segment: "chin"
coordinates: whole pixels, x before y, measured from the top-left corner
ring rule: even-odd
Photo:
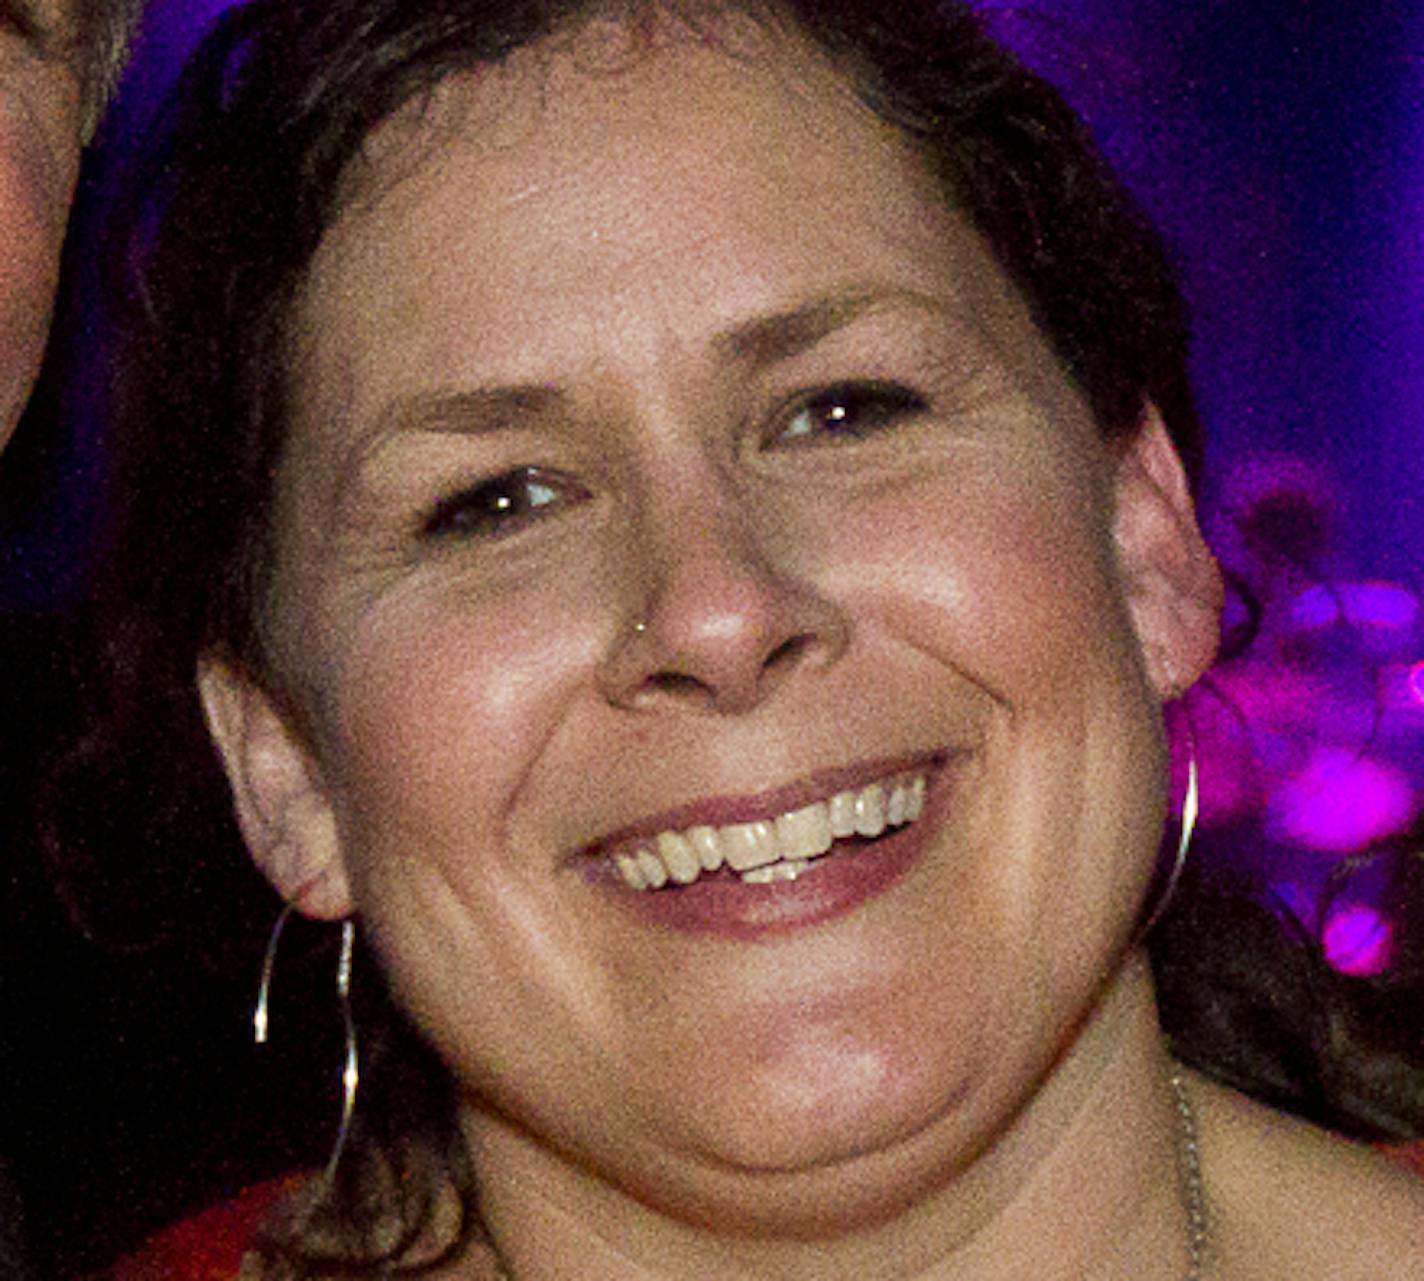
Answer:
[[[704,1143],[692,1167],[701,1175],[679,1185],[641,1188],[642,1199],[683,1219],[737,1223],[745,1234],[788,1237],[819,1237],[885,1221],[965,1164],[974,1146],[961,1113],[964,1092],[957,1077],[930,1072],[924,1062],[899,1063],[883,1058],[842,1063],[846,1075],[832,1089],[813,1084],[730,1102],[702,1113],[694,1140]]]
[[[979,1001],[952,998],[947,984],[890,1002],[879,997],[862,1002],[822,1000],[775,1028],[753,1026],[723,1054],[704,1056],[685,1076],[663,1119],[674,1145],[695,1152],[698,1164],[727,1178],[730,1184],[782,1190],[772,1199],[736,1209],[739,1222],[759,1221],[765,1231],[825,1230],[828,1219],[875,1217],[892,1209],[906,1187],[954,1168],[981,1144],[983,1096],[1002,1097],[1004,1084],[992,1078],[1014,1059],[1012,1046],[999,1044],[991,1030],[1005,1026]]]

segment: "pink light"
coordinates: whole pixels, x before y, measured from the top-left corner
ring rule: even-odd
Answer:
[[[1363,849],[1402,830],[1413,820],[1419,801],[1408,777],[1398,769],[1338,748],[1324,748],[1314,754],[1302,771],[1281,781],[1267,804],[1267,828],[1276,839],[1308,849],[1343,853]]]
[[[1392,960],[1394,947],[1394,924],[1372,907],[1360,904],[1346,904],[1333,911],[1326,922],[1321,940],[1326,959],[1333,968],[1344,974],[1360,977],[1375,975],[1387,969]]]
[[[1380,666],[1378,673],[1382,707],[1413,715],[1424,713],[1424,661],[1418,661],[1411,664],[1389,664]]]

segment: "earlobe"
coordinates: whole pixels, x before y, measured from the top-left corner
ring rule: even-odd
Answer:
[[[332,920],[351,914],[352,905],[340,849],[334,811],[324,790],[314,758],[270,696],[243,668],[222,658],[209,656],[200,661],[197,680],[208,729],[218,748],[232,789],[237,820],[252,858],[281,896],[307,916]]]
[[[1114,540],[1126,598],[1148,677],[1160,698],[1179,696],[1202,675],[1214,659],[1218,643],[1223,594],[1220,571],[1199,530],[1192,496],[1178,455],[1156,408],[1148,407],[1137,432],[1118,457],[1114,489]]]

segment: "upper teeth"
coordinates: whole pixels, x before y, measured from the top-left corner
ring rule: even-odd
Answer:
[[[924,775],[890,782],[876,782],[857,792],[843,792],[769,820],[733,824],[721,827],[697,826],[683,831],[663,831],[654,838],[617,854],[614,861],[624,881],[635,890],[659,889],[670,882],[685,885],[724,866],[740,874],[744,881],[756,883],[795,879],[817,857],[827,852],[837,839],[855,836],[874,838],[886,829],[914,822],[922,812],[927,785]]]

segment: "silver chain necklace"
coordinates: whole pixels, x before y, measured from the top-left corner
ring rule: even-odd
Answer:
[[[1177,1140],[1179,1174],[1183,1206],[1187,1220],[1188,1267],[1184,1281],[1200,1281],[1203,1276],[1208,1234],[1208,1218],[1204,1186],[1201,1172],[1199,1142],[1196,1118],[1180,1071],[1174,1067],[1169,1078],[1174,1097],[1178,1131]],[[506,1276],[500,1281],[513,1281]]]
[[[1174,1067],[1169,1078],[1173,1094],[1177,1121],[1177,1153],[1182,1202],[1187,1220],[1188,1268],[1182,1281],[1202,1281],[1208,1234],[1208,1218],[1201,1170],[1197,1122],[1181,1073]],[[515,1281],[512,1272],[496,1250],[496,1281]]]

